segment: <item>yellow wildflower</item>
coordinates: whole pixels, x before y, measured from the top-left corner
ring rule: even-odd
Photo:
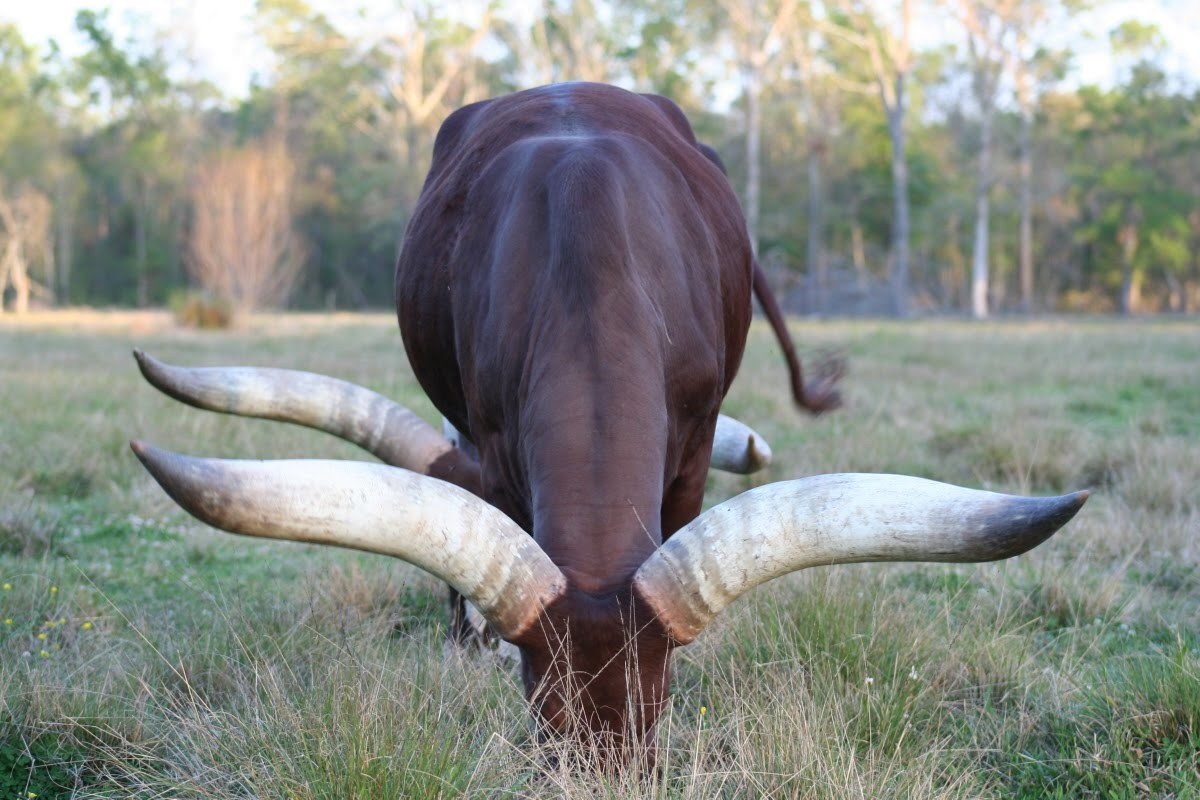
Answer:
[[[12,625],[12,621],[13,622],[11,618],[7,618],[3,621],[5,625]]]
[[[83,630],[88,630],[92,628],[93,627],[93,623],[89,621],[88,622],[84,622],[81,626]]]
[[[67,620],[65,619],[67,618],[60,617],[58,621],[58,624],[65,624]]]
[[[44,658],[48,658],[50,654],[47,650],[43,649],[39,651],[39,655]]]
[[[37,634],[37,638],[40,640],[46,640],[47,636],[44,632]]]
[[[12,589],[12,587],[11,583],[5,582],[3,585],[3,589],[7,591]]]
[[[54,594],[58,592],[58,587],[52,585],[50,588],[50,593]]]
[[[700,707],[700,715],[703,716],[707,714],[707,707],[703,705],[701,706]]]

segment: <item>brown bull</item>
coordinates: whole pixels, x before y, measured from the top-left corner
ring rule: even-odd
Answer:
[[[468,456],[409,412],[362,388],[305,373],[244,369],[181,370],[138,356],[147,378],[179,399],[208,409],[301,422],[358,442],[393,467],[349,462],[230,462],[184,458],[135,443],[134,450],[168,492],[196,516],[232,532],[352,547],[406,559],[442,578],[476,605],[499,635],[520,647],[524,684],[544,731],[563,731],[581,721],[577,734],[599,743],[647,739],[667,697],[672,650],[691,641],[730,601],[767,579],[808,566],[871,560],[984,561],[1012,556],[1040,543],[1075,514],[1087,493],[1042,499],[1009,497],[900,476],[828,475],[764,486],[699,515],[716,436],[722,465],[749,469],[763,461],[760,442],[717,414],[742,358],[750,318],[755,266],[740,207],[715,158],[698,144],[683,114],[669,101],[593,84],[564,84],[470,105],[447,118],[437,138],[432,166],[397,265],[396,304],[412,369],[434,403],[478,455]],[[817,411],[836,402],[829,382],[806,393],[794,369],[797,399]]]

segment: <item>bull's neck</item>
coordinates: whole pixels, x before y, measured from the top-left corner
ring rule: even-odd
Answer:
[[[539,383],[538,395],[526,409],[522,444],[529,482],[533,535],[575,587],[594,594],[626,587],[638,567],[661,543],[661,516],[668,421],[660,366],[649,363],[654,357],[644,352],[633,357],[640,366],[613,355],[593,356],[578,352],[574,364]]]

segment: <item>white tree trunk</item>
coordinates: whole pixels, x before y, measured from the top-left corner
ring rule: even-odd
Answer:
[[[909,264],[909,250],[910,230],[906,141],[903,123],[906,98],[904,92],[904,74],[898,74],[895,83],[895,105],[888,110],[887,117],[892,146],[893,208],[894,217],[892,239],[892,255],[890,269],[890,279],[893,309],[897,316],[904,317],[908,315]]]
[[[761,135],[761,75],[757,65],[749,66],[746,79],[746,157],[747,163],[745,192],[746,206],[745,210],[747,227],[753,251],[756,255],[758,251],[758,236],[760,209],[760,188],[761,184],[760,169]]]
[[[1032,214],[1033,199],[1032,194],[1032,113],[1023,116],[1021,131],[1019,176],[1020,180],[1019,267],[1021,291],[1021,308],[1024,313],[1032,313],[1034,309],[1034,284]]]
[[[808,157],[808,218],[807,222],[806,265],[812,290],[812,310],[816,311],[824,309],[826,300],[827,278],[822,249],[822,225],[821,214],[822,188],[820,159],[823,143],[814,141],[810,146]]]
[[[1033,157],[1032,137],[1033,133],[1034,113],[1030,83],[1029,66],[1022,60],[1018,60],[1017,93],[1021,116],[1019,151],[1019,267],[1022,312],[1028,314],[1034,310],[1033,292],[1034,286],[1032,235],[1032,221],[1033,191],[1032,187]]]
[[[990,160],[991,116],[990,111],[985,111],[981,120],[980,148],[976,194],[976,217],[972,267],[971,297],[972,301],[972,316],[977,319],[985,319],[988,315],[989,264],[988,259],[989,237]]]

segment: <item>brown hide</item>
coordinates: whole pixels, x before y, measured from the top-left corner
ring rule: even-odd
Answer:
[[[541,88],[467,106],[448,117],[437,137],[431,171],[408,229],[396,273],[397,311],[407,353],[421,384],[441,413],[479,449],[481,495],[527,529],[569,580],[570,590],[546,611],[538,629],[520,641],[526,687],[549,728],[563,731],[573,713],[593,732],[643,735],[653,728],[669,678],[670,641],[630,588],[633,573],[664,539],[700,512],[717,412],[740,363],[750,318],[753,259],[741,209],[725,176],[700,148],[683,113],[669,101],[596,84],[574,83]]]

